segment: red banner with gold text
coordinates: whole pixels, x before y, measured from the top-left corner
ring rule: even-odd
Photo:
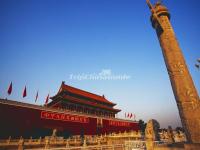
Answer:
[[[74,115],[61,113],[57,113],[48,111],[42,111],[41,114],[41,118],[44,119],[56,120],[67,121],[74,122],[85,123],[89,123],[89,118],[87,117]]]

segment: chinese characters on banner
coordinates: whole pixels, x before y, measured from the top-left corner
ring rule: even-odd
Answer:
[[[89,121],[89,119],[87,117],[74,115],[59,113],[52,112],[46,111],[42,111],[41,114],[41,118],[44,119],[57,120],[66,121],[77,122],[84,123],[88,123]]]
[[[126,127],[130,126],[130,123],[129,122],[125,122],[117,121],[109,120],[109,125],[112,126],[126,126]]]

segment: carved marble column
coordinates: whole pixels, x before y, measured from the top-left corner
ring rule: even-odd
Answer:
[[[193,81],[189,72],[185,61],[174,32],[170,22],[170,15],[166,7],[159,2],[152,6],[148,0],[146,1],[152,13],[151,18],[152,25],[156,32],[159,40],[166,66],[170,79],[172,87],[178,108],[183,127],[185,129],[188,142],[193,143],[200,143],[200,106],[199,97],[194,85]]]

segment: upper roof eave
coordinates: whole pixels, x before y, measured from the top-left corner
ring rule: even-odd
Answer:
[[[111,102],[108,100],[103,96],[102,96],[95,94],[79,89],[65,84],[65,82],[63,81],[57,94],[57,95],[62,92],[65,91],[75,94],[88,98],[95,100],[95,101],[104,103],[114,106],[117,104]],[[52,98],[56,97],[56,95],[54,96],[50,98]]]

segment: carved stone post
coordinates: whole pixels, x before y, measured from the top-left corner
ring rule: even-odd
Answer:
[[[66,148],[69,148],[69,139],[67,139],[66,142]]]
[[[10,144],[11,138],[11,137],[10,135],[7,141],[7,144]]]
[[[167,129],[168,138],[170,139],[168,139],[170,143],[174,143],[175,142],[172,128],[171,126],[168,126],[168,131]]]
[[[40,137],[39,136],[38,143],[41,144],[42,138]]]
[[[50,145],[50,141],[49,137],[45,139],[45,148],[43,149],[49,149]]]
[[[178,108],[182,124],[185,130],[188,142],[193,143],[200,143],[200,109],[199,111],[200,106],[199,97],[194,85],[193,81],[187,68],[187,66],[180,48],[174,32],[170,22],[170,15],[166,7],[159,2],[152,6],[148,0],[146,1],[152,13],[151,18],[152,26],[156,31],[160,44],[164,58],[166,66],[170,79],[172,87]]]
[[[87,143],[86,138],[84,138],[83,145],[83,147],[87,147]]]
[[[24,140],[21,136],[18,143],[18,150],[24,150]]]
[[[158,131],[160,127],[159,123],[155,120],[154,119],[150,119],[152,120],[149,120],[146,126],[145,133],[145,139],[147,139],[153,141],[158,141],[159,140],[159,136]]]

